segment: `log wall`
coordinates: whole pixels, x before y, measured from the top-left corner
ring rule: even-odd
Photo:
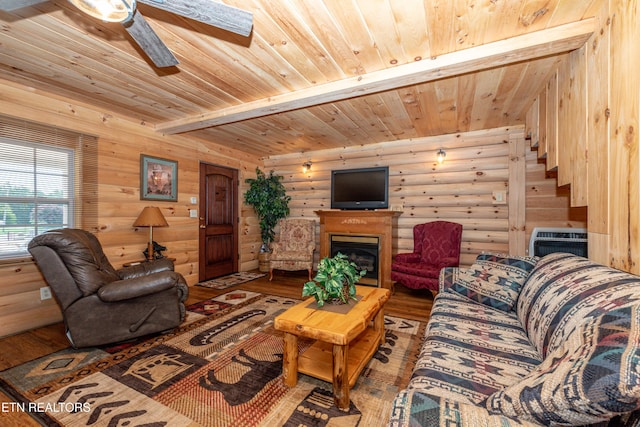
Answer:
[[[496,129],[457,134],[389,142],[361,147],[347,147],[337,150],[323,150],[291,155],[273,156],[265,161],[265,170],[274,170],[283,175],[286,188],[291,197],[291,216],[318,219],[313,211],[330,209],[330,170],[377,166],[390,166],[390,209],[404,211],[399,218],[392,253],[407,252],[413,249],[412,227],[417,224],[437,220],[447,220],[463,224],[461,264],[470,265],[478,254],[485,250],[525,254],[530,232],[534,226],[573,227],[585,227],[585,210],[569,208],[568,190],[558,190],[555,176],[546,174],[544,164],[538,163],[536,152],[525,147],[522,127]],[[441,147],[447,152],[444,164],[437,164],[436,153]],[[308,161],[312,163],[311,170],[305,174],[302,170],[302,164]],[[517,159],[518,146],[525,157]],[[504,197],[502,202],[498,201],[500,193]]]

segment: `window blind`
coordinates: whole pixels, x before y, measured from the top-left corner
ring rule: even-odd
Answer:
[[[35,235],[52,228],[71,227],[92,230],[97,229],[97,137],[62,129],[56,126],[0,116],[0,258],[9,258],[27,256],[27,244]]]

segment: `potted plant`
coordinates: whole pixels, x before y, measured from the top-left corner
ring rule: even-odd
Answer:
[[[244,181],[250,185],[244,195],[245,202],[253,207],[260,221],[262,244],[260,250],[261,254],[270,252],[270,244],[274,239],[275,236],[274,229],[280,219],[285,218],[289,213],[289,209],[288,204],[291,198],[286,195],[286,190],[282,182],[283,177],[278,175],[274,175],[273,170],[267,175],[258,168],[256,168],[256,178],[250,178]]]
[[[303,297],[312,296],[316,299],[318,307],[322,307],[326,301],[339,304],[347,304],[350,299],[356,300],[355,296],[356,292],[355,284],[366,274],[366,270],[358,270],[357,265],[355,263],[348,260],[347,256],[341,253],[337,253],[334,257],[326,257],[319,261],[317,273],[313,280],[304,284],[302,295]]]

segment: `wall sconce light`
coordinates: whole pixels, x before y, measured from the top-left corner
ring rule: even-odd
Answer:
[[[311,164],[313,164],[309,161],[304,163],[303,163],[302,167],[303,173],[306,173],[311,170]]]
[[[442,149],[439,149],[437,153],[437,161],[440,165],[441,164],[444,162],[446,156],[446,152]]]

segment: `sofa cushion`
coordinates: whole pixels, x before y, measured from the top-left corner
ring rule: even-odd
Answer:
[[[640,373],[637,368],[640,364],[640,305],[616,309],[599,317],[588,320],[523,380],[487,398],[486,407],[490,412],[549,425],[582,425],[605,421],[619,414],[640,408]]]
[[[540,355],[530,343],[514,312],[504,312],[476,302],[454,292],[447,291],[439,293],[436,297],[425,334],[426,339],[410,380],[409,388],[469,403],[479,403],[495,392],[517,382],[524,377],[541,362]]]
[[[552,253],[540,259],[521,291],[517,304],[517,314],[531,341],[544,357],[563,344],[567,337],[587,319],[597,317],[610,310],[640,303],[640,277],[596,263],[585,258],[566,253]]]
[[[433,427],[437,426],[450,427],[540,427],[539,423],[533,423],[522,420],[514,420],[500,414],[492,414],[483,406],[459,402],[458,400],[425,393],[419,390],[405,389],[398,393],[392,404],[391,415],[387,427]]]
[[[439,292],[443,292],[448,289],[454,284],[458,277],[461,269],[458,267],[446,267],[440,270],[439,277]]]
[[[480,254],[470,268],[461,270],[456,280],[450,289],[475,301],[505,311],[511,311],[514,306],[523,285],[528,276],[535,266],[537,261],[536,257],[502,255],[498,254]]]

